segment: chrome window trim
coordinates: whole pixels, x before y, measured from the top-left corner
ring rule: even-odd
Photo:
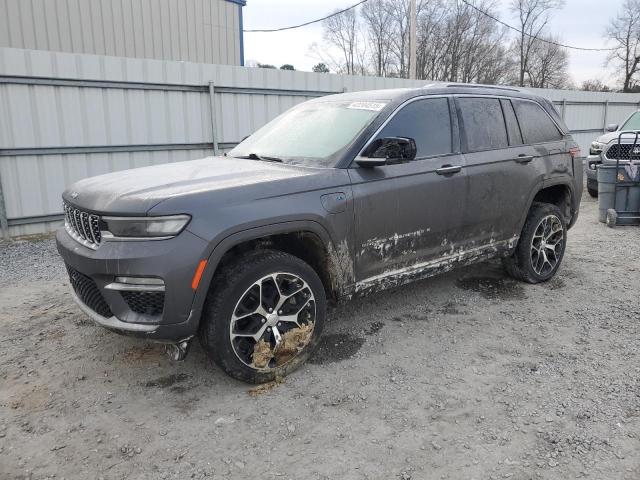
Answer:
[[[376,138],[377,136],[399,112],[402,109],[407,105],[416,101],[427,99],[431,99],[444,98],[448,100],[452,98],[452,94],[445,94],[429,95],[427,94],[409,98],[399,105],[396,108],[368,139],[363,147],[349,165],[349,167],[359,158],[361,158],[363,153]],[[452,152],[422,157],[416,157],[413,161],[455,154],[460,152]],[[453,149],[453,133],[454,125],[450,116],[452,143],[452,151]]]

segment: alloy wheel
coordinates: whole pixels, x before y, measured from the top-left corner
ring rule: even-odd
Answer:
[[[544,277],[554,270],[558,263],[561,257],[564,243],[564,231],[562,223],[556,215],[549,215],[542,218],[536,229],[532,239],[531,248],[531,264],[536,274]]]
[[[313,292],[307,283],[297,275],[291,273],[277,272],[266,276],[253,283],[241,296],[234,309],[230,324],[230,339],[235,355],[247,366],[262,371],[280,367],[294,358],[304,349],[311,339],[316,316],[316,306]]]

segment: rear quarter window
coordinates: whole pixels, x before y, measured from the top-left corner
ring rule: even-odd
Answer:
[[[466,137],[467,149],[469,152],[493,149],[499,149],[508,147],[508,141],[504,118],[499,98],[487,98],[463,97],[458,99],[460,110],[461,119]]]
[[[562,140],[563,135],[549,116],[538,104],[530,101],[516,100],[512,100],[523,136],[526,143],[531,144]]]

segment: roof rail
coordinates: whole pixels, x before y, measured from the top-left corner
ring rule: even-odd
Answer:
[[[510,91],[518,92],[522,91],[519,88],[513,87],[493,85],[483,84],[456,83],[450,83],[445,86],[448,87],[454,87],[475,88],[492,89]]]

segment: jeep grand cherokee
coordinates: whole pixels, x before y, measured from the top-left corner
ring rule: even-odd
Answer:
[[[58,249],[68,268],[74,297],[84,313],[111,330],[173,344],[178,358],[184,355],[191,339],[197,335],[209,356],[231,376],[250,382],[264,382],[292,371],[309,357],[318,343],[326,316],[327,302],[368,294],[493,257],[501,257],[508,274],[530,284],[549,280],[560,267],[567,241],[567,229],[576,222],[582,190],[582,165],[576,144],[550,101],[515,89],[447,84],[422,88],[373,91],[328,96],[299,104],[257,131],[224,156],[117,172],[82,180],[63,193],[66,224],[57,234]]]

